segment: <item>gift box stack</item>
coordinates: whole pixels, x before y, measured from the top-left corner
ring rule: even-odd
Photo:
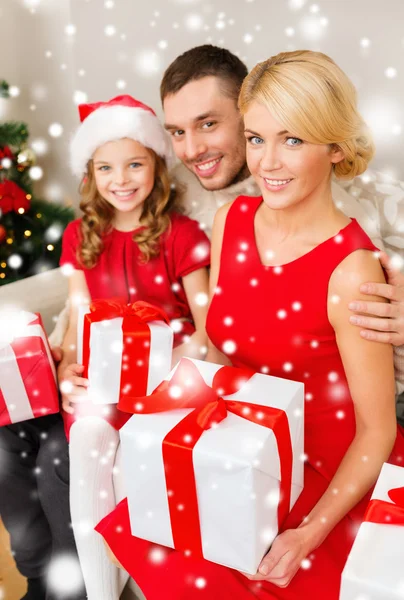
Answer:
[[[120,431],[125,482],[127,492],[132,535],[251,574],[256,573],[259,564],[276,535],[280,526],[297,499],[303,487],[303,443],[304,385],[300,383],[238,369],[190,359],[183,359],[151,396],[137,399],[136,403],[123,399],[118,406],[134,414]]]
[[[22,311],[17,313],[3,312],[0,317],[0,427],[30,419],[45,416],[59,411],[59,402],[54,365],[49,346],[40,315]]]
[[[360,527],[343,572],[341,581],[340,600],[398,600],[404,598],[404,468],[385,463],[377,482],[363,522]]]

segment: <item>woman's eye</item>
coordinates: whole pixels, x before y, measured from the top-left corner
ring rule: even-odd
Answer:
[[[248,138],[248,142],[253,145],[260,145],[263,143],[263,139],[257,136],[252,136]]]
[[[99,170],[100,171],[105,171],[109,170],[110,167],[106,165],[104,165],[100,167]]]
[[[132,162],[134,163],[130,163],[130,167],[135,168],[140,167],[141,165],[141,164],[137,162]]]
[[[285,141],[286,145],[291,146],[298,146],[302,144],[303,142],[301,139],[293,137],[287,137]]]

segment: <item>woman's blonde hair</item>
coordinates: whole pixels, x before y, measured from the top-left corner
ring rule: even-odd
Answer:
[[[374,144],[370,133],[357,108],[356,90],[347,76],[329,56],[319,52],[304,50],[280,53],[256,65],[245,79],[241,89],[238,104],[243,115],[254,100],[263,104],[278,121],[290,132],[308,142],[319,144],[328,144],[340,147],[345,159],[333,165],[335,176],[342,179],[350,179],[364,172],[374,154]]]
[[[160,237],[171,226],[170,215],[173,211],[182,212],[182,208],[180,200],[181,191],[171,185],[165,160],[148,148],[155,161],[154,185],[150,194],[144,202],[143,209],[140,217],[140,221],[143,228],[133,236],[133,241],[138,244],[142,254],[142,261],[147,262],[152,258],[158,255],[160,250]],[[81,224],[81,240],[77,250],[77,258],[80,264],[88,269],[95,266],[104,248],[104,236],[111,231],[114,214],[114,209],[98,192],[95,179],[93,161],[89,160],[87,167],[87,174],[80,186],[81,201],[80,208],[83,213]]]

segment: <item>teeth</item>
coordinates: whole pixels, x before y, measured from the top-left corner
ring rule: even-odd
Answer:
[[[118,196],[123,197],[125,197],[130,195],[135,191],[133,190],[128,190],[126,191],[114,191],[113,193]]]
[[[278,180],[266,179],[265,177],[265,181],[270,185],[276,186],[283,185],[290,182],[291,180],[292,179],[282,180]]]
[[[216,164],[218,163],[220,159],[216,159],[214,160],[209,162],[202,165],[199,165],[197,166],[198,170],[206,171],[207,170],[211,168]]]

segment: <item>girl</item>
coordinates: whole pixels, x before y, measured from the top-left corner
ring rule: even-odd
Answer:
[[[351,178],[364,172],[373,154],[373,144],[357,110],[354,86],[332,60],[319,52],[301,51],[280,54],[256,66],[244,81],[238,104],[244,116],[248,166],[263,195],[257,198],[241,197],[220,209],[215,218],[212,241],[211,298],[207,326],[210,343],[207,360],[240,366],[305,383],[305,487],[253,578],[226,568],[165,550],[165,560],[156,565],[150,558],[151,544],[131,536],[125,500],[98,526],[117,558],[136,580],[149,600],[247,600],[255,598],[262,600],[338,600],[341,573],[375,481],[385,460],[401,463],[404,452],[403,432],[395,420],[392,347],[367,342],[348,321],[348,304],[361,283],[385,280],[374,254],[375,247],[359,225],[337,209],[331,195],[331,177]],[[230,339],[235,352],[225,354]],[[231,330],[223,318],[232,317]],[[237,281],[231,274],[237,268]]]
[[[90,406],[84,410],[92,415],[74,422],[75,403],[85,400],[88,381],[81,377],[83,367],[77,364],[75,347],[78,305],[89,300],[122,297],[128,302],[144,300],[164,309],[173,323],[175,336],[173,364],[184,354],[201,357],[206,351],[205,323],[208,286],[209,241],[196,222],[181,214],[178,196],[168,180],[167,167],[171,160],[171,142],[152,109],[129,96],[120,96],[108,102],[79,106],[81,124],[71,142],[71,164],[73,172],[82,178],[80,207],[84,216],[68,225],[64,234],[61,265],[70,270],[69,285],[70,312],[68,329],[63,343],[64,357],[58,369],[64,410],[67,414],[67,430],[73,424],[70,434],[71,488],[71,507],[73,527],[89,600],[118,600],[126,579],[107,559],[102,538],[93,530],[96,523],[116,505],[116,497],[122,497],[117,478],[114,486],[112,475],[119,439],[117,431],[129,417],[113,408],[106,420]]]

